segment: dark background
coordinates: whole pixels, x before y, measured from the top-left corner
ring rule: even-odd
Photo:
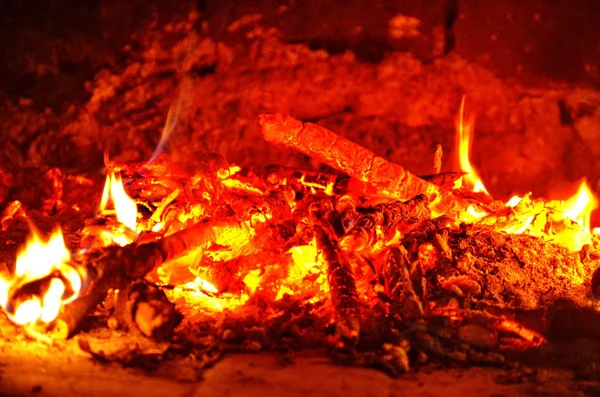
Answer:
[[[463,94],[467,95],[467,109],[478,115],[472,158],[490,189],[499,197],[533,190],[536,195],[563,196],[584,176],[597,191],[600,183],[600,2],[593,0],[430,0],[426,1],[342,0],[207,0],[189,1],[48,0],[0,1],[0,133],[4,143],[0,165],[11,170],[57,166],[75,169],[101,167],[104,152],[121,161],[147,160],[158,142],[167,113],[185,73],[192,81],[188,113],[180,119],[172,146],[219,154],[241,165],[280,163],[304,167],[321,167],[305,157],[262,141],[255,118],[263,110],[275,110],[321,124],[418,173],[429,173],[436,144],[444,145],[444,170],[453,170],[454,119]],[[399,14],[419,20],[418,36],[391,37],[389,22]],[[183,64],[185,51],[191,64]]]

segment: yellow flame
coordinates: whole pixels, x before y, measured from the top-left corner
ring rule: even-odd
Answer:
[[[316,284],[319,291],[311,291],[314,292],[322,292],[326,294],[329,290],[326,280],[326,272],[319,254],[315,238],[308,245],[292,247],[288,252],[292,255],[292,263],[289,270],[288,276],[283,282],[278,291],[276,298],[278,300],[284,297],[285,294],[294,295],[300,291],[305,292],[309,289],[304,279],[310,275],[319,275]]]
[[[251,294],[254,294],[256,290],[260,284],[262,280],[261,271],[260,269],[256,269],[251,271],[244,277],[243,281],[245,285],[246,285]]]
[[[12,321],[18,324],[27,324],[40,320],[44,322],[50,322],[54,320],[60,311],[61,306],[70,302],[78,296],[82,286],[82,279],[80,273],[70,265],[71,254],[65,245],[61,229],[57,228],[47,240],[42,239],[34,228],[25,247],[17,256],[14,274],[4,278],[0,276],[0,304],[5,310]],[[50,277],[46,290],[34,291],[30,292],[31,296],[21,302],[13,301],[12,293],[27,285],[49,277]],[[41,290],[44,284],[40,283]],[[13,309],[8,309],[16,305]]]
[[[514,195],[505,203],[506,207],[514,208],[515,207],[521,202],[523,198],[521,196],[515,195]]]
[[[465,97],[463,96],[461,103],[456,127],[457,135],[457,139],[458,157],[460,170],[466,174],[463,178],[463,185],[475,192],[488,193],[477,171],[470,161],[470,151],[472,143],[474,119],[472,116],[466,123],[464,120],[464,115]]]
[[[124,189],[123,183],[120,175],[114,173],[114,171],[110,171],[107,176],[100,204],[99,211],[101,212],[106,210],[109,200],[112,199],[112,201],[116,215],[118,221],[132,230],[136,230],[137,222],[137,205],[127,194]]]
[[[579,187],[578,191],[570,198],[565,203],[562,210],[564,218],[568,218],[577,223],[586,231],[591,231],[591,214],[598,206],[598,201],[597,199],[589,187],[586,180],[583,180]]]

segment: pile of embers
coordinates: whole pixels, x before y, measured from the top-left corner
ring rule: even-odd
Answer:
[[[15,267],[0,276],[0,301],[8,317],[36,335],[53,338],[73,336],[99,307],[109,328],[121,327],[153,339],[185,341],[189,344],[210,338],[217,350],[283,350],[326,347],[337,361],[378,367],[396,375],[433,360],[467,363],[504,363],[508,354],[537,348],[545,344],[551,321],[546,310],[562,298],[586,296],[598,256],[588,221],[594,199],[584,187],[569,201],[544,202],[518,196],[505,203],[493,200],[473,174],[444,172],[420,178],[321,127],[278,114],[262,114],[259,119],[265,140],[301,151],[337,170],[330,173],[305,172],[276,166],[265,170],[241,169],[213,156],[193,164],[175,164],[160,156],[149,164],[107,165],[106,181],[99,208],[92,217],[94,182],[81,176],[70,176],[53,169],[44,175],[50,186],[39,210],[27,210],[18,200],[6,205],[1,220],[5,242],[26,218],[29,224],[57,222],[67,231],[67,249],[58,230],[47,241],[36,235],[19,255]],[[19,190],[20,177],[3,173],[3,187],[9,196]],[[89,192],[83,203],[81,191]]]

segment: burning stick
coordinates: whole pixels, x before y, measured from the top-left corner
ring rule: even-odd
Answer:
[[[327,233],[321,226],[315,225],[313,228],[315,235],[318,249],[323,256],[327,265],[327,272],[332,302],[335,308],[336,316],[336,336],[340,338],[341,345],[355,345],[358,341],[360,331],[358,294],[356,289],[354,277],[350,265],[346,259],[337,249]]]
[[[431,214],[423,196],[419,196],[405,203],[395,200],[388,203],[379,204],[370,208],[363,209],[357,219],[353,227],[340,239],[339,244],[340,248],[348,252],[360,252],[372,247],[390,242],[395,236],[397,232],[404,234],[417,226],[426,219],[430,219]]]
[[[119,291],[116,302],[115,315],[120,324],[131,330],[138,330],[147,337],[157,339],[163,339],[169,336],[173,330],[180,322],[182,318],[181,314],[176,310],[174,304],[169,301],[164,292],[155,285],[144,280],[140,280],[130,284],[126,289]]]
[[[277,113],[262,113],[259,118],[264,138],[269,142],[281,144],[291,147],[351,176],[371,185],[381,194],[403,200],[408,200],[420,194],[432,195],[439,191],[437,187],[409,172],[399,165],[389,162],[370,151],[342,137],[323,127],[310,123],[304,123],[294,118]]]
[[[389,250],[388,255],[384,270],[387,283],[388,294],[392,301],[392,305],[397,305],[398,310],[393,309],[391,314],[395,315],[399,314],[403,317],[414,318],[423,317],[424,311],[421,302],[414,290],[409,271],[409,267],[406,250],[402,247],[394,247]]]
[[[182,256],[194,249],[206,247],[215,242],[225,245],[232,245],[237,241],[247,242],[251,235],[251,231],[245,224],[240,223],[235,217],[210,219],[156,241],[141,245],[129,245],[124,247],[112,246],[86,252],[76,259],[83,268],[87,269],[88,277],[87,293],[64,308],[57,320],[59,331],[57,337],[71,337],[77,330],[80,323],[95,306],[100,303],[106,292],[110,289],[122,289],[134,280],[142,278],[153,269],[166,262]]]

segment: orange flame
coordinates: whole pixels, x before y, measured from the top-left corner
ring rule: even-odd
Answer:
[[[597,199],[589,187],[586,180],[583,180],[580,185],[577,192],[565,202],[562,211],[565,219],[570,219],[580,225],[585,231],[591,231],[591,214],[598,206],[598,201]]]
[[[137,222],[137,205],[127,194],[124,189],[123,183],[120,175],[114,173],[114,171],[110,171],[107,176],[99,208],[99,211],[102,212],[106,210],[109,200],[112,199],[112,201],[116,215],[118,221],[132,230],[136,230]]]
[[[38,321],[49,322],[53,321],[59,313],[61,306],[70,302],[78,296],[82,286],[82,278],[79,272],[70,265],[71,254],[65,245],[61,229],[57,228],[51,235],[48,240],[43,240],[33,228],[25,248],[17,256],[14,275],[6,278],[0,277],[0,304],[5,310],[9,318],[14,322],[22,325]],[[18,294],[25,290],[23,287],[45,279],[49,280],[45,288],[44,283],[40,282],[40,291],[29,292],[22,297]]]
[[[488,193],[477,171],[470,161],[470,151],[472,144],[473,133],[474,117],[470,117],[466,123],[464,120],[464,115],[465,97],[463,96],[456,124],[458,156],[460,170],[466,174],[463,178],[463,185],[474,192]]]

